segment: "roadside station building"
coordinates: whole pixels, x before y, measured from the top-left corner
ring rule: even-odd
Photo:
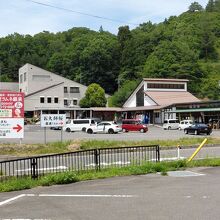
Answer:
[[[199,122],[203,122],[207,123],[211,120],[220,121],[220,101],[211,101],[205,102],[200,100],[193,95],[187,91],[187,86],[188,80],[184,79],[166,79],[148,78],[144,78],[143,80],[132,93],[123,106],[121,110],[122,114],[124,118],[136,118],[143,119],[147,117],[150,123],[155,124],[162,124],[165,119],[192,119]]]

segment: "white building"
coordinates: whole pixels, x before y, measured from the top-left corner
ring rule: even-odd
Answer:
[[[25,93],[25,113],[31,113],[38,114],[40,110],[56,111],[54,110],[60,111],[64,111],[72,109],[79,109],[79,101],[84,97],[87,87],[81,84],[68,79],[53,73],[30,64],[26,64],[19,69],[19,91]]]
[[[195,103],[200,102],[200,100],[187,91],[187,84],[188,80],[184,79],[166,79],[148,78],[144,78],[143,80],[137,87],[124,104],[122,110],[126,115],[125,117],[129,118],[134,117],[141,117],[146,114],[149,118],[151,123],[161,123],[167,118],[177,118],[176,113],[166,114],[170,111],[175,111],[175,105],[181,103]]]

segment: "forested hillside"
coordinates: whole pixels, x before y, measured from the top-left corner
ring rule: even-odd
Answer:
[[[189,10],[177,17],[173,16],[158,24],[153,24],[149,22],[141,24],[135,30],[130,30],[128,26],[120,26],[117,36],[105,31],[101,27],[99,32],[92,31],[86,28],[74,28],[67,31],[54,34],[46,31],[33,36],[27,35],[21,35],[16,33],[0,39],[0,57],[1,81],[17,81],[19,68],[26,63],[30,63],[86,85],[93,83],[97,83],[101,85],[107,93],[114,94],[111,101],[113,106],[121,106],[132,90],[143,77],[185,78],[190,80],[189,89],[191,92],[201,98],[220,99],[220,0],[210,0],[205,10],[196,2],[190,5]]]

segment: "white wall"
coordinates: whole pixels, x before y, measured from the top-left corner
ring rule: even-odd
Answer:
[[[144,106],[150,106],[157,105],[149,96],[145,95],[144,100]]]

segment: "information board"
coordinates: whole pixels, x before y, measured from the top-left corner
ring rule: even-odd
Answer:
[[[17,119],[11,118],[0,118],[0,138],[23,138],[24,136],[24,119],[22,118],[15,118]]]
[[[3,92],[0,92],[0,138],[23,138],[24,136],[24,93],[18,92],[12,92],[7,91]]]
[[[66,114],[42,114],[41,117],[41,127],[62,127],[66,125]]]

